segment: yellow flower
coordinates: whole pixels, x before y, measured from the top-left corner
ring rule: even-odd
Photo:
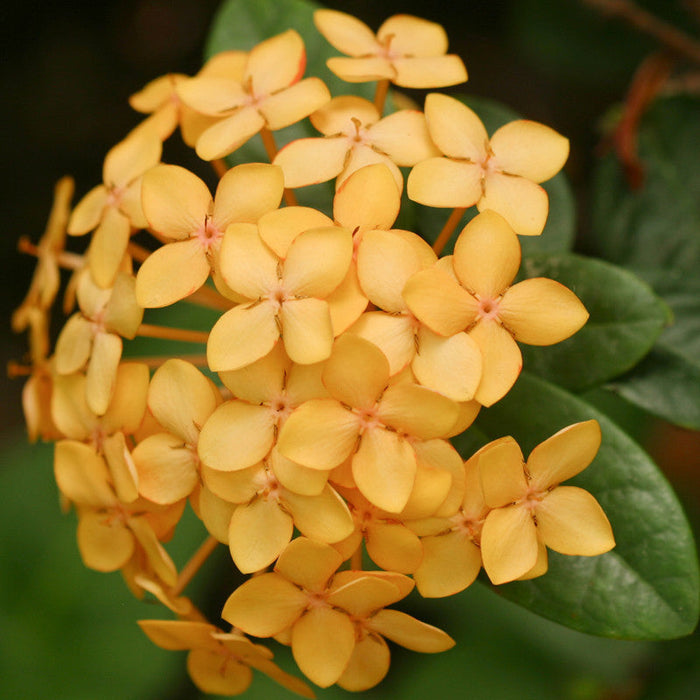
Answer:
[[[212,160],[228,155],[263,129],[278,130],[303,119],[330,99],[330,93],[320,78],[312,77],[301,80],[305,68],[306,56],[303,40],[295,30],[289,30],[257,44],[250,52],[240,80],[205,75],[180,82],[177,89],[180,99],[195,110],[203,114],[217,117],[217,122],[202,132],[196,143],[197,154],[204,160]]]
[[[586,468],[596,455],[601,441],[600,427],[596,421],[591,420],[568,426],[535,447],[526,462],[515,440],[509,437],[494,441],[479,452],[478,461],[485,501],[492,510],[487,515],[481,532],[481,549],[484,567],[494,585],[511,581],[527,573],[538,563],[539,547],[543,545],[563,554],[585,556],[599,555],[612,549],[615,543],[609,522],[597,501],[589,492],[577,487],[560,485]]]
[[[588,313],[573,292],[556,281],[544,278],[528,279],[511,286],[520,266],[521,250],[517,237],[506,221],[493,211],[487,210],[478,215],[464,228],[457,241],[453,258],[443,258],[432,268],[418,272],[409,279],[403,291],[407,306],[417,318],[437,334],[448,337],[465,330],[479,347],[482,355],[482,376],[474,398],[486,407],[503,397],[516,381],[522,366],[522,357],[516,341],[534,345],[549,345],[562,341],[580,329],[588,318]]]
[[[397,166],[412,166],[439,153],[430,139],[423,113],[416,110],[401,110],[383,118],[375,106],[366,99],[350,95],[335,98],[312,114],[310,119],[315,128],[325,137],[299,139],[291,142],[279,151],[273,162],[284,169],[286,187],[293,188],[327,181],[337,176],[336,188],[340,186],[346,178],[361,167],[376,163],[382,163],[390,169],[400,191],[403,187],[403,177]]]
[[[404,14],[392,16],[382,24],[375,36],[371,29],[357,18],[342,12],[324,9],[314,12],[314,20],[318,29],[335,48],[349,56],[332,58],[327,61],[328,68],[346,82],[362,82],[386,79],[401,87],[420,88],[443,87],[458,84],[467,80],[467,72],[461,59],[455,55],[445,55],[447,50],[447,35],[440,25],[424,19]]]
[[[569,141],[547,126],[527,120],[518,120],[502,126],[489,138],[484,126],[475,113],[460,101],[435,92],[426,98],[425,114],[431,138],[445,157],[431,158],[416,165],[410,173],[407,186],[408,197],[427,206],[465,208],[476,205],[480,212],[489,209],[500,213],[519,235],[539,235],[543,230],[548,212],[548,196],[539,183],[550,179],[563,167],[569,152]]]
[[[252,680],[252,669],[259,670],[287,689],[304,697],[313,698],[314,694],[304,682],[283,671],[271,660],[273,655],[267,648],[253,643],[241,633],[235,631],[226,633],[210,623],[188,620],[141,620],[137,623],[153,643],[167,650],[189,650],[187,661],[188,672],[193,682],[202,692],[215,695],[237,695],[246,691]]]
[[[414,585],[408,577],[395,573],[352,571],[336,572],[343,558],[330,546],[300,537],[290,543],[279,558],[273,572],[265,573],[251,579],[234,591],[225,604],[222,617],[245,633],[260,637],[274,636],[291,644],[293,655],[301,671],[318,686],[327,687],[335,683],[352,690],[370,688],[381,680],[389,668],[389,653],[384,637],[415,651],[434,653],[451,648],[455,644],[448,635],[401,612],[383,608],[406,597]]]
[[[148,171],[143,182],[143,208],[149,227],[162,236],[172,240],[152,253],[143,263],[137,274],[136,293],[140,304],[146,308],[167,306],[193,293],[205,283],[211,271],[216,269],[219,250],[227,226],[234,222],[254,223],[266,212],[276,209],[281,201],[284,185],[281,171],[275,166],[264,164],[243,164],[229,170],[220,180],[214,199],[203,181],[185,168],[173,165],[160,165]]]
[[[109,151],[103,164],[103,184],[97,186],[85,195],[74,209],[68,224],[68,233],[72,235],[82,235],[94,230],[87,255],[89,267],[95,281],[101,287],[106,288],[111,286],[122,262],[132,230],[146,227],[147,223],[141,207],[141,176],[161,160],[162,144],[154,130],[136,130]]]

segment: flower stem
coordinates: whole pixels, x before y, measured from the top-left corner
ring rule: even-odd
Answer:
[[[378,80],[376,86],[374,100],[374,104],[380,115],[381,116],[383,112],[390,82],[388,79]]]
[[[363,571],[362,556],[362,544],[361,542],[357,549],[353,553],[350,560],[350,566],[351,570],[356,571]]]
[[[454,209],[446,222],[432,247],[436,254],[439,256],[443,249],[450,238],[453,232],[466,210],[466,208],[458,208],[460,207]]]
[[[278,152],[273,133],[268,128],[263,128],[260,133],[268,158],[271,164]],[[285,203],[289,206],[295,206],[299,204],[292,189],[285,188],[284,195]]]
[[[219,178],[222,178],[228,170],[228,166],[226,162],[223,158],[211,160],[211,164],[215,172]]]
[[[173,356],[160,355],[158,356],[131,356],[123,358],[126,361],[144,364],[151,368],[158,368]],[[178,358],[196,366],[203,367],[208,367],[207,359],[205,355],[199,354],[188,355],[178,354]]]
[[[212,309],[226,311],[231,309],[235,304],[211,287],[206,285],[201,287],[190,295],[184,298],[183,301]]]
[[[59,266],[64,269],[75,270],[82,268],[84,264],[84,258],[82,255],[63,250],[54,253],[56,259]],[[41,256],[41,249],[30,241],[27,236],[21,236],[18,241],[18,251],[25,254],[31,255],[38,258]]]
[[[136,335],[140,336],[197,343],[206,343],[208,339],[209,334],[206,332],[175,328],[148,324],[141,324],[137,330]]]
[[[182,569],[174,586],[171,590],[172,596],[179,596],[193,578],[204,563],[216,548],[219,544],[218,540],[210,535],[201,545]]]

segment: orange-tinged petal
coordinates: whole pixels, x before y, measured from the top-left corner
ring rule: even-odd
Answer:
[[[342,558],[334,548],[327,544],[319,542],[303,537],[298,537],[292,541],[278,559],[275,569],[280,575],[309,591],[320,592],[326,588],[331,577],[342,562]]]
[[[260,113],[264,118],[268,129],[275,131],[296,123],[324,105],[330,100],[330,94],[323,81],[315,77],[309,77],[283,90],[266,98],[259,106]]]
[[[217,122],[202,132],[196,143],[196,152],[199,157],[208,161],[221,158],[231,153],[257,133],[265,126],[265,120],[258,110],[250,106],[243,106],[231,115]]]
[[[215,470],[205,464],[201,465],[201,476],[206,487],[218,497],[230,503],[240,504],[249,502],[255,497],[259,489],[260,484],[258,477],[263,467],[262,462],[246,469],[230,472]]]
[[[270,462],[275,476],[283,487],[295,494],[306,496],[316,496],[323,492],[328,480],[328,472],[310,469],[288,459],[281,454],[278,449],[273,449],[270,455]]]
[[[205,649],[193,649],[187,656],[187,669],[192,682],[204,693],[215,695],[237,695],[243,693],[251,684],[253,675],[250,667],[233,658],[226,655]]]
[[[183,360],[174,358],[168,360],[156,370],[152,378],[148,398],[148,405],[158,422],[168,431],[192,446],[196,445],[201,428],[217,406],[217,397],[208,380],[197,368]]]
[[[396,186],[400,192],[403,190],[403,175],[399,169],[388,156],[375,149],[369,145],[360,143],[355,145],[349,152],[343,172],[339,176],[336,181],[336,188],[341,186],[347,177],[362,168],[376,164],[382,164],[389,169],[393,176]]]
[[[503,217],[492,211],[485,211],[472,219],[465,227],[456,241],[453,259],[454,271],[464,287],[470,290],[483,300],[493,300],[500,296],[511,283],[520,267],[521,257],[521,248],[516,235]]]
[[[332,353],[323,370],[323,382],[333,397],[345,404],[354,408],[373,408],[389,380],[389,367],[388,362],[380,350],[370,342],[353,334],[348,333],[341,336],[336,340]]]
[[[103,288],[111,287],[127,247],[131,231],[130,221],[115,207],[108,207],[99,225],[93,235],[86,255],[87,255],[90,271],[96,283]]]
[[[374,612],[394,603],[404,597],[405,593],[391,581],[381,578],[369,572],[347,570],[337,573],[333,580],[331,593],[328,598],[329,603],[346,611],[356,618],[364,618]]]
[[[476,578],[481,568],[481,550],[462,532],[450,532],[443,535],[422,538],[424,554],[423,560],[414,574],[417,588],[423,597],[444,597],[456,594],[471,585]]]
[[[387,154],[393,162],[400,166],[412,166],[421,161],[440,155],[440,151],[435,147],[429,135],[425,116],[420,110],[400,110],[382,119],[370,127],[368,133],[372,144],[381,151]]]
[[[197,469],[198,461],[195,453],[183,445],[181,438],[167,433],[160,433],[148,437],[136,446],[132,454],[138,475],[138,485],[140,494],[154,503],[163,504],[171,504],[189,496],[199,481]]]
[[[498,313],[503,323],[513,334],[516,340],[533,345],[550,345],[561,341],[571,336],[584,325],[589,315],[582,303],[572,291],[558,282],[545,278],[534,278],[525,280],[508,289],[500,303]]]
[[[51,394],[51,414],[56,426],[65,437],[80,441],[86,441],[97,424],[96,415],[89,409],[85,396],[85,375],[76,373],[63,376],[59,375],[55,377]]]
[[[299,298],[286,301],[282,304],[280,315],[282,329],[281,333],[286,351],[292,361],[301,364],[312,364],[320,362],[326,359],[330,356],[333,343],[333,330],[328,303],[324,300],[315,298]]]
[[[391,170],[383,163],[377,163],[357,170],[343,182],[335,194],[333,206],[334,217],[340,225],[352,230],[358,227],[368,229],[390,229],[398,216],[400,205],[400,193]]]
[[[585,469],[593,460],[600,446],[602,438],[599,424],[593,419],[568,426],[535,447],[528,458],[527,467],[533,486],[543,491],[573,477]]]
[[[433,626],[422,622],[401,611],[386,609],[380,611],[367,622],[369,628],[394,642],[411,650],[424,653],[437,653],[453,647],[455,643],[453,639],[443,631]]]
[[[346,157],[350,147],[345,136],[332,136],[327,138],[319,137],[305,138],[294,140],[281,149],[275,157],[273,163],[283,169],[285,181],[285,185],[290,188],[295,188],[327,181],[337,176],[343,169]]]
[[[259,359],[269,353],[280,337],[280,332],[276,321],[274,308],[268,303],[255,303],[240,305],[223,314],[210,331],[207,347],[207,360],[211,371],[217,371],[238,369]]]
[[[211,636],[212,632],[217,632],[218,628],[213,625],[203,622],[187,620],[140,620],[136,622],[152,642],[163,649],[172,650],[184,650],[196,647],[212,647],[216,645]]]
[[[373,504],[389,513],[398,513],[405,507],[413,488],[417,466],[415,453],[409,443],[394,432],[379,428],[364,431],[359,448],[353,459],[352,472],[359,491]]]
[[[537,560],[534,566],[524,574],[516,580],[529,580],[544,575],[548,570],[548,559],[547,548],[539,538],[538,541],[538,555]]]
[[[349,662],[341,677],[337,680],[337,684],[346,690],[355,692],[369,689],[381,682],[388,672],[390,664],[390,651],[382,637],[371,634],[365,634],[356,644]]]
[[[333,222],[329,217],[313,208],[298,206],[290,206],[274,210],[263,215],[258,222],[259,235],[264,242],[279,258],[285,258],[290,245],[299,234],[306,230],[331,226]]]
[[[539,502],[535,509],[538,533],[545,545],[562,554],[572,555],[595,556],[608,551],[616,545],[610,524],[598,502],[591,494],[581,488],[570,486],[561,486],[554,489]]]
[[[462,60],[459,56],[452,54],[443,56],[409,57],[396,59],[392,62],[396,73],[392,82],[398,86],[423,89],[427,89],[451,86],[467,81],[467,71]]]
[[[377,40],[382,44],[388,44],[393,52],[410,56],[438,56],[446,52],[448,44],[447,34],[440,24],[418,17],[406,14],[397,14],[384,21],[377,32]]]
[[[159,162],[162,151],[162,144],[156,136],[147,130],[134,130],[122,141],[115,146],[108,152],[103,165],[103,181],[109,187],[122,188]]]
[[[458,100],[441,93],[431,93],[425,99],[425,113],[431,137],[441,152],[448,156],[470,161],[478,165],[484,161],[487,155],[488,134],[483,124],[475,112]]]
[[[418,381],[424,386],[440,393],[455,401],[467,401],[472,399],[481,380],[482,364],[481,353],[477,344],[470,336],[462,332],[446,338],[437,335],[424,328],[418,334],[418,349],[412,363],[412,369]]]
[[[272,447],[274,440],[275,417],[268,407],[249,404],[245,402],[235,400],[224,403],[215,410],[204,424],[199,438],[198,451],[201,461],[213,469],[224,471],[237,471],[251,466],[262,460]]]
[[[62,440],[56,443],[54,457],[54,473],[57,484],[62,494],[79,505],[86,505],[98,508],[111,506],[116,504],[116,499],[109,485],[109,473],[102,457],[89,445],[71,440]]]
[[[495,322],[482,320],[468,333],[477,343],[482,355],[482,377],[475,395],[475,399],[484,406],[490,406],[505,395],[516,381],[522,368],[522,356],[516,342],[507,330]]]
[[[451,336],[463,330],[475,320],[478,312],[477,301],[447,272],[436,266],[418,272],[409,279],[404,288],[403,295],[407,305],[413,314],[434,332],[444,336]]]
[[[349,230],[334,226],[314,229],[303,232],[295,238],[289,247],[284,264],[283,279],[285,289],[290,294],[302,297],[312,297],[325,298],[340,285],[347,273],[353,253],[353,239]]]
[[[243,82],[251,81],[252,93],[258,97],[268,95],[284,88],[297,81],[303,73],[305,64],[305,52],[304,43],[300,35],[295,30],[291,29],[260,42],[254,47],[249,54]]]
[[[286,376],[289,372],[291,367],[291,362],[287,356],[282,345],[278,344],[266,355],[255,362],[241,369],[219,373],[219,377],[227,388],[231,390],[234,397],[255,404],[260,404],[276,398],[283,393]]]
[[[527,482],[524,471],[524,461],[522,453],[516,441],[512,437],[506,436],[490,443],[478,452],[478,464],[485,503],[492,508],[499,508],[521,499],[527,494]]]
[[[481,536],[481,550],[483,566],[491,581],[496,585],[514,580],[529,571],[535,565],[538,555],[537,529],[529,509],[518,506],[508,506],[490,511],[483,525]]]
[[[416,476],[410,498],[401,513],[401,518],[404,522],[414,518],[425,518],[438,514],[439,511],[450,512],[445,505],[450,493],[458,487],[453,487],[456,471],[451,463],[455,458],[454,450],[448,442],[439,440],[433,440],[420,443],[413,443],[418,458]],[[445,446],[441,456],[447,459],[438,466],[432,465],[425,461],[424,446],[438,444]]]
[[[123,345],[122,339],[116,334],[101,332],[95,336],[92,349],[92,353],[86,370],[86,397],[88,405],[93,412],[98,415],[103,415],[107,410],[113,394],[117,375],[117,370],[121,357]]]
[[[174,586],[177,579],[177,575],[174,563],[158,540],[151,524],[145,516],[140,516],[136,517],[128,517],[127,524],[143,549],[149,564],[154,570],[156,575],[161,578],[166,585],[170,586]]]
[[[423,557],[423,548],[417,536],[401,523],[378,523],[368,527],[366,534],[366,544],[367,552],[374,562],[383,569],[409,574],[415,572]]]
[[[136,293],[138,304],[145,308],[159,308],[170,305],[194,293],[206,282],[210,272],[210,264],[200,241],[195,238],[167,244],[151,253],[141,266],[136,277]]]
[[[569,154],[569,140],[547,126],[530,120],[516,120],[501,127],[491,136],[490,145],[497,168],[505,173],[524,177],[536,183],[544,182],[554,176],[563,166]]]
[[[309,679],[321,687],[327,687],[336,682],[348,665],[355,643],[355,630],[347,615],[328,607],[320,607],[309,610],[294,626],[292,633],[292,650],[294,658],[300,669]]]
[[[137,280],[130,274],[119,272],[114,281],[109,301],[105,309],[103,319],[105,328],[111,332],[115,332],[125,338],[133,339],[143,318],[143,309],[137,302],[135,289]]]
[[[338,542],[348,537],[354,530],[353,520],[345,501],[327,484],[319,495],[310,496],[300,495],[290,492],[285,493],[284,498],[285,504],[291,512],[297,529],[306,537],[323,542],[332,543]]]
[[[244,222],[255,223],[263,214],[277,209],[281,201],[284,188],[284,176],[280,168],[269,164],[259,163],[247,163],[233,167],[227,171],[219,182],[214,199],[213,221],[217,228],[223,231],[231,222]]]
[[[367,307],[368,301],[360,287],[357,277],[356,265],[352,262],[344,279],[341,283],[326,299],[329,305],[334,336],[338,336],[345,331],[357,320]]]
[[[441,157],[434,157],[419,163],[412,169],[407,182],[407,194],[411,200],[433,207],[469,207],[477,203],[482,196],[481,177],[481,166],[470,162],[456,161]]]
[[[391,63],[388,59],[381,57],[369,56],[367,57],[350,58],[344,57],[333,57],[327,60],[327,65],[328,69],[343,80],[350,83],[363,82],[386,79],[392,80],[395,76],[396,72]]]
[[[108,191],[105,185],[98,185],[88,192],[78,203],[69,218],[67,232],[72,235],[82,235],[94,229],[99,223],[108,200]]]
[[[240,506],[234,511],[229,528],[229,546],[234,563],[242,573],[252,573],[268,566],[275,561],[291,539],[294,527],[293,519],[274,499],[256,498],[249,504]]]
[[[378,416],[381,421],[399,431],[423,440],[441,437],[451,428],[457,418],[458,410],[454,401],[434,391],[418,385],[406,383],[398,383],[391,386],[384,392],[378,408]]]
[[[102,444],[102,450],[107,463],[117,497],[124,503],[130,503],[138,499],[138,476],[134,462],[126,444],[124,433],[118,432],[113,435],[105,437]]]
[[[296,621],[306,606],[308,597],[292,583],[277,573],[271,572],[250,579],[237,588],[226,601],[221,617],[247,634],[259,637],[270,637],[284,630]]]
[[[549,205],[547,193],[541,186],[521,177],[495,172],[491,172],[486,175],[484,195],[477,203],[479,211],[490,209],[498,213],[505,218],[516,233],[520,235],[540,235],[545,225],[549,209]]]
[[[90,356],[93,341],[92,324],[80,314],[75,314],[68,319],[57,339],[55,352],[56,370],[59,374],[70,374],[79,370],[85,365]]]
[[[347,95],[337,97],[311,115],[310,120],[316,129],[327,136],[341,133],[354,136],[356,132],[356,120],[366,126],[379,120],[381,115],[371,101],[354,95]]]
[[[401,371],[414,357],[416,346],[414,326],[411,317],[407,315],[394,315],[379,311],[365,313],[350,327],[350,333],[360,336],[377,346],[389,361],[390,374],[394,375]]]
[[[205,486],[201,486],[193,495],[190,501],[196,514],[201,520],[208,532],[222,544],[229,545],[229,527],[233,513],[237,506],[225,500]]]
[[[109,516],[93,511],[87,511],[81,515],[77,528],[77,540],[83,563],[89,568],[104,572],[114,571],[124,566],[131,557],[134,551],[134,538],[130,531],[118,522],[110,523]]]
[[[216,117],[244,104],[248,96],[242,84],[242,74],[240,82],[234,78],[220,75],[202,75],[178,82],[176,92],[179,98],[188,106],[200,113]]]
[[[358,416],[345,408],[337,401],[332,399],[319,399],[306,402],[295,410],[282,427],[278,439],[278,448],[284,456],[307,467],[323,470],[329,470],[341,464],[351,453],[355,446],[360,429]]]
[[[361,56],[373,53],[380,47],[373,31],[365,23],[351,15],[336,10],[320,9],[314,12],[314,23],[321,34],[339,51],[350,56]]]

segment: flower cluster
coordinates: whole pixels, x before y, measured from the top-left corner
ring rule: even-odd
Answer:
[[[449,441],[470,427],[480,409],[501,400],[517,380],[523,362],[518,343],[550,346],[580,330],[589,315],[573,292],[550,278],[515,280],[522,259],[518,235],[540,235],[547,217],[548,197],[539,183],[559,172],[568,154],[568,140],[545,126],[520,119],[489,135],[476,114],[456,98],[430,92],[424,105],[384,114],[389,86],[432,89],[462,83],[468,76],[460,58],[447,54],[446,32],[434,23],[404,15],[389,18],[376,33],[346,13],[319,9],[315,26],[345,56],[329,59],[328,68],[349,83],[377,81],[375,103],[351,94],[332,97],[319,77],[304,77],[305,43],[293,28],[246,51],[215,55],[195,77],[172,75],[157,79],[132,98],[133,107],[149,115],[105,158],[103,180],[70,210],[71,184],[62,181],[46,234],[37,247],[22,244],[40,260],[28,297],[13,319],[17,331],[30,326],[31,355],[24,403],[31,438],[55,439],[55,475],[62,497],[78,514],[78,548],[87,567],[121,572],[135,595],[153,594],[178,617],[171,621],[142,620],[140,625],[154,644],[187,651],[192,680],[205,692],[234,695],[248,688],[254,668],[301,695],[314,696],[308,685],[276,667],[269,649],[249,639],[271,637],[289,646],[302,673],[317,686],[364,690],[380,682],[389,669],[389,640],[419,652],[441,652],[455,643],[446,633],[390,607],[416,589],[425,597],[446,597],[468,588],[482,569],[494,584],[542,575],[547,571],[547,550],[592,557],[615,546],[610,525],[593,495],[562,483],[583,470],[594,458],[602,438],[595,420],[568,426],[535,448],[526,462],[513,437],[496,439],[465,461]],[[254,575],[232,591],[220,614],[232,630],[208,622],[182,592],[197,568],[218,543],[226,545],[239,572]],[[407,196],[419,205],[456,209],[432,247],[416,233],[395,227],[406,179]],[[188,502],[210,537],[180,573],[165,548]],[[162,143],[179,125],[183,140],[221,176],[214,195],[201,177],[178,165],[162,163]],[[142,322],[183,301],[217,318],[207,331]],[[59,265],[74,270],[65,300],[70,315],[50,357],[47,316],[57,291]],[[191,355],[123,357],[137,335],[193,344]],[[323,207],[299,206],[294,189],[335,179],[335,192]],[[230,165],[224,160],[259,133],[270,162]],[[274,132],[308,117],[319,135],[293,140],[278,150]],[[475,205],[479,211],[457,236],[453,255],[439,256],[464,210]],[[84,256],[64,251],[66,235],[91,237]]]

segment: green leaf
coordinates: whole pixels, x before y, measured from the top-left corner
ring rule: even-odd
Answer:
[[[560,172],[552,179],[542,184],[549,197],[549,215],[543,233],[539,236],[521,236],[520,240],[524,255],[538,252],[552,252],[567,251],[572,248],[575,235],[576,217],[574,196],[568,179],[564,173]],[[500,102],[486,98],[456,94],[453,96],[471,108],[481,118],[489,135],[508,122],[522,118],[519,114]],[[452,210],[428,207],[419,205],[417,216],[419,233],[432,244],[440,233]],[[455,238],[462,229],[478,212],[476,207],[471,207],[465,213],[455,230],[455,234],[444,250],[445,255],[452,253]]]
[[[634,370],[607,387],[638,406],[677,425],[693,429],[700,429],[700,279],[679,273],[646,270],[641,272],[651,283],[668,304],[673,313],[673,323],[664,331],[650,354]]]
[[[645,172],[645,180],[641,189],[635,191],[630,189],[615,155],[611,153],[602,160],[595,175],[592,202],[592,230],[597,248],[605,258],[627,267],[676,270],[695,275],[700,265],[700,171],[697,164],[700,144],[700,100],[687,97],[675,97],[656,101],[642,120],[639,132],[639,153]]]
[[[617,544],[613,551],[597,557],[571,557],[550,552],[550,568],[546,575],[531,581],[510,583],[497,589],[504,596],[543,616],[575,629],[592,634],[627,639],[670,639],[691,633],[697,624],[700,593],[697,556],[692,534],[681,506],[667,481],[645,452],[609,419],[584,401],[540,379],[523,374],[506,398],[491,408],[482,410],[476,424],[493,439],[512,433],[526,454],[537,444],[565,426],[582,420],[597,419],[601,426],[603,441],[599,454],[591,465],[571,482],[588,490],[597,498],[610,520]]]
[[[559,281],[576,293],[591,315],[586,325],[569,339],[551,346],[541,347],[521,346],[525,368],[529,371],[570,389],[579,390],[599,384],[628,371],[648,353],[664,327],[670,320],[670,311],[647,284],[630,272],[609,263],[572,254],[537,254],[524,258],[520,274],[524,277],[547,277]]]

